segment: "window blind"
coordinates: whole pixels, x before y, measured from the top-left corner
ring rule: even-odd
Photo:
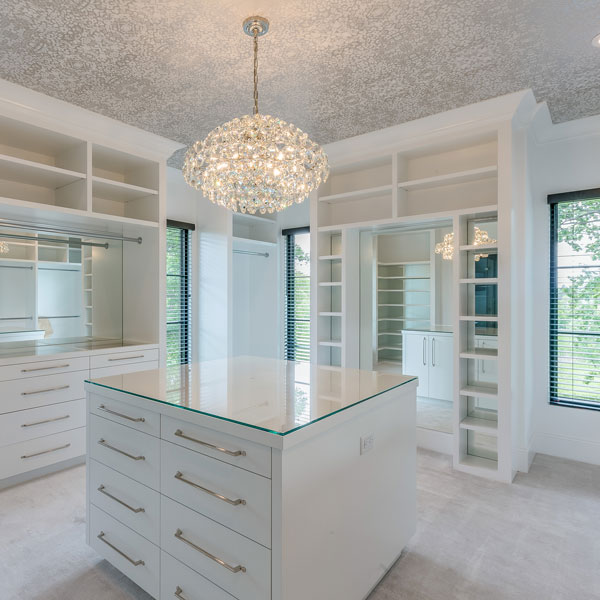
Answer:
[[[167,303],[166,313],[167,323],[167,366],[185,364],[191,362],[191,244],[193,225],[169,221],[167,225],[167,267],[166,271]]]
[[[554,404],[600,409],[600,189],[549,196],[551,240],[550,271],[550,402]]]
[[[283,231],[286,236],[285,269],[286,295],[285,356],[287,360],[310,362],[310,235],[304,228],[300,230]]]

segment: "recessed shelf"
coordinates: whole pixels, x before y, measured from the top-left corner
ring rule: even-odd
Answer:
[[[328,312],[324,311],[326,312],[319,312],[318,315],[324,317],[340,317],[342,316],[342,312]]]
[[[238,212],[234,212],[233,215],[234,218],[241,218],[242,220],[246,220],[274,225],[277,224],[277,220],[266,217],[261,216],[254,214]]]
[[[318,285],[322,287],[333,287],[342,286],[342,282],[319,282],[319,284]]]
[[[130,184],[95,176],[93,176],[92,181],[93,196],[107,200],[119,202],[127,202],[148,196],[153,196],[158,195],[157,191],[152,189]]]
[[[378,333],[378,336],[402,336],[402,332],[386,332],[382,331]]]
[[[465,284],[488,285],[498,285],[498,278],[466,278],[464,279],[460,279],[458,283]]]
[[[499,249],[497,243],[493,244],[469,245],[464,245],[460,246],[460,251],[476,251],[495,250]]]
[[[498,462],[494,460],[470,455],[464,455],[459,462],[459,466],[466,467],[475,471],[477,470],[491,472],[497,472],[498,468]]]
[[[472,430],[490,435],[497,436],[498,427],[497,421],[492,421],[492,420],[473,417],[467,416],[460,423],[460,428],[463,429]]]
[[[424,189],[441,186],[462,183],[484,179],[488,179],[497,175],[497,165],[489,166],[441,175],[434,176],[420,179],[410,180],[398,183],[398,187],[405,190],[411,190]]]
[[[498,398],[498,393],[497,386],[491,386],[483,387],[485,386],[468,385],[459,390],[460,395],[465,396],[475,397],[482,398]]]
[[[364,199],[385,195],[392,192],[393,187],[390,183],[390,185],[379,186],[330,195],[319,197],[319,202],[332,203]]]
[[[321,346],[332,347],[337,347],[341,348],[342,344],[341,340],[322,340],[317,343]]]
[[[82,173],[31,161],[3,154],[0,157],[0,179],[44,187],[52,189],[56,189],[81,180],[85,179],[86,175]]]
[[[475,348],[464,351],[460,353],[460,358],[470,359],[493,360],[497,360],[498,356],[498,352],[497,349],[489,348]]]
[[[390,350],[397,351],[401,351],[403,347],[399,346],[379,346],[378,349],[379,351]]]
[[[324,255],[317,258],[320,260],[340,260],[342,259],[342,255]]]
[[[403,261],[401,262],[377,262],[378,266],[397,266],[418,265],[426,264],[429,265],[431,261]]]
[[[461,321],[489,322],[494,322],[498,321],[498,315],[467,315],[465,316],[461,316],[459,317]]]
[[[234,236],[231,238],[233,242],[250,243],[262,246],[268,247],[272,247],[277,246],[277,243],[275,242],[268,241],[255,239],[236,236]]]

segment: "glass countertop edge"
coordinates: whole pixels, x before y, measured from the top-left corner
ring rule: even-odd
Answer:
[[[127,391],[86,379],[85,383],[118,392],[127,394],[176,408],[181,409],[213,418],[247,427],[282,437],[307,427],[329,417],[354,407],[383,394],[403,386],[413,381],[418,380],[416,376],[405,381],[357,401],[351,404],[314,419],[308,423],[296,426],[294,428],[284,432],[277,431],[256,425],[202,411],[154,398],[145,395]]]

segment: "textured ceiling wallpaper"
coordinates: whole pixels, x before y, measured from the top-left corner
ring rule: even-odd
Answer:
[[[292,122],[322,144],[530,87],[539,101],[547,100],[555,123],[600,113],[600,50],[592,47],[590,41],[600,30],[600,0],[101,0],[0,0],[0,77],[187,144],[206,135],[215,125],[252,111],[252,40],[241,33],[241,20],[253,14],[263,14],[271,20],[271,31],[260,43],[260,83],[261,110]],[[181,155],[171,162],[180,165]]]

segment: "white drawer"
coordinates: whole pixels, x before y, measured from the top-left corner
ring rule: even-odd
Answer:
[[[271,547],[271,480],[168,442],[162,440],[161,488],[162,493],[206,516],[268,547]]]
[[[98,368],[91,370],[90,375],[91,379],[98,379],[104,377],[127,374],[128,373],[157,369],[159,365],[158,361],[150,361],[144,362],[116,365],[108,367]]]
[[[181,600],[236,600],[232,596],[165,552],[161,552],[161,599],[170,600],[174,598]]]
[[[89,449],[90,457],[155,490],[159,490],[160,470],[160,440],[151,436],[90,413],[88,422],[89,432]]]
[[[160,437],[160,414],[126,403],[110,399],[91,393],[89,398],[91,412],[112,421],[114,421],[156,437]]]
[[[104,512],[92,504],[89,515],[90,521],[89,529],[90,537],[90,546],[128,577],[153,597],[158,598],[159,588],[160,551],[158,547]]]
[[[80,399],[67,402],[0,415],[0,446],[16,443],[76,428],[85,427],[86,423],[86,414],[85,399]]]
[[[90,356],[90,368],[93,369],[119,365],[144,362],[159,360],[159,353],[158,349],[148,349],[146,350],[114,352],[109,354],[94,355]]]
[[[171,442],[188,448],[195,451],[267,477],[271,476],[271,448],[183,421],[162,415],[161,437]]]
[[[85,398],[84,382],[88,375],[88,371],[66,373],[0,382],[0,413],[6,413],[78,399]]]
[[[270,575],[271,559],[270,550],[227,528],[204,516],[197,513],[162,495],[161,500],[161,543],[164,550],[240,600],[264,600],[271,597]],[[236,572],[218,563],[215,559],[223,561]]]
[[[58,373],[89,370],[89,357],[81,357],[48,361],[38,361],[0,367],[0,381],[26,378],[42,376]]]
[[[67,431],[6,446],[0,450],[0,479],[2,479],[69,459],[85,455],[85,427]]]
[[[145,486],[90,458],[89,467],[90,501],[95,505],[155,544],[159,544],[160,522],[160,494]]]

